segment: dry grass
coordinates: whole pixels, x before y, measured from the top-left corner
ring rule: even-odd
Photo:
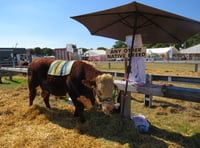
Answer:
[[[132,108],[132,112],[135,114],[141,113],[145,115],[147,117],[151,124],[152,133],[151,134],[156,137],[161,139],[167,143],[174,143],[175,148],[176,147],[199,147],[200,143],[198,139],[200,139],[200,104],[196,103],[178,100],[174,100],[166,98],[158,97],[153,96],[153,104],[151,108],[145,107],[143,104],[143,98],[144,96],[140,94],[133,94]]]
[[[167,147],[191,147],[200,147],[200,104],[196,103],[157,97],[153,97],[153,105],[151,109],[143,106],[143,95],[139,94],[132,94],[132,113],[135,114],[141,113],[145,115],[151,124],[150,132],[147,134],[141,134],[135,129],[131,120],[122,118],[119,114],[115,114],[112,116],[104,115],[101,111],[95,110],[85,111],[86,121],[84,124],[79,123],[78,119],[73,117],[74,107],[70,105],[64,100],[58,99],[57,101],[54,96],[51,96],[50,101],[52,108],[51,110],[46,108],[42,99],[39,94],[37,96],[32,107],[28,107],[28,93],[27,86],[24,82],[26,78],[17,76],[13,78],[14,82],[7,81],[4,76],[3,81],[8,83],[0,85],[0,147],[7,148],[14,148],[23,147],[27,148],[32,147],[42,148],[46,147],[50,148],[61,147],[72,147],[77,148],[81,147],[86,148],[96,147],[107,148],[121,148],[138,147],[142,148]]]
[[[200,64],[198,64],[198,72],[195,72],[195,65],[193,64],[176,64],[170,63],[172,64],[166,63],[146,63],[146,71],[147,73],[156,74],[154,73],[158,74],[162,74],[167,75],[167,74],[171,75],[184,76],[200,76]]]
[[[66,101],[62,100],[57,100],[51,95],[51,101],[52,109],[50,110],[45,107],[43,101],[38,95],[32,107],[28,107],[28,93],[26,85],[20,85],[19,87],[15,88],[6,89],[4,88],[0,90],[1,95],[0,100],[0,147],[8,148],[13,147],[70,147],[113,147],[131,147],[135,146],[139,144],[145,143],[145,135],[140,135],[135,129],[131,121],[130,120],[121,118],[119,115],[107,116],[101,112],[97,110],[93,110],[87,111],[85,113],[87,121],[83,124],[79,123],[78,119],[73,117],[74,106],[68,105]],[[151,139],[158,144],[162,142],[156,140],[155,138],[150,137],[146,139]],[[4,87],[11,84],[4,84],[3,83]]]

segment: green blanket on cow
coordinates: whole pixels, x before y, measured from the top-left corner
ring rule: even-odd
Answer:
[[[72,66],[74,62],[75,61],[69,61],[59,60],[55,60],[53,63],[52,62],[48,71],[48,75],[60,76],[64,76],[69,74],[71,70]]]

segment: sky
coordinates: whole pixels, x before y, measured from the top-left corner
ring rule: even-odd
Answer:
[[[68,44],[75,44],[77,48],[95,49],[99,47],[111,48],[115,44],[115,40],[108,38],[91,35],[87,28],[81,24],[70,17],[90,13],[123,5],[133,2],[132,0],[0,0],[0,47],[8,47],[29,48],[33,48],[37,47],[44,48],[46,47],[51,48],[64,48]],[[138,0],[137,2],[170,12],[193,19],[199,21],[200,21],[200,0]]]

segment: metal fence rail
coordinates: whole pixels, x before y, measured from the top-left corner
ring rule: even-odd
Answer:
[[[153,81],[166,81],[171,82],[182,83],[199,84],[200,86],[200,77],[188,76],[180,76],[166,75],[155,74],[151,75],[152,82]],[[17,68],[9,67],[1,67],[0,70],[0,72],[12,72],[27,73],[27,67],[21,67]],[[109,73],[115,77],[125,78],[124,77],[124,73],[120,72],[107,71],[103,71],[101,72],[108,73]]]
[[[190,76],[180,76],[166,75],[156,74],[152,74],[151,76],[152,81],[165,81],[172,82],[183,83],[198,84],[200,85],[200,77]],[[105,73],[109,73],[115,77],[119,77],[124,78],[124,73],[120,72],[106,71],[102,71]]]
[[[2,67],[1,66],[0,71],[5,72],[12,72],[23,73],[27,73],[27,67],[20,67],[16,68],[10,67]]]

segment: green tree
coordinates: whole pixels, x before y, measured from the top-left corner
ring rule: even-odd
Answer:
[[[40,47],[36,47],[34,50],[36,55],[42,55],[42,51]]]
[[[49,56],[53,55],[54,52],[53,49],[49,48],[45,47],[47,48],[43,48],[42,51],[42,55],[46,55]]]
[[[117,40],[113,46],[113,48],[122,48],[126,47],[126,46],[125,42],[118,40],[118,42]]]
[[[83,53],[87,51],[89,50],[86,48],[81,48]]]
[[[104,47],[98,47],[97,50],[108,50]]]
[[[171,45],[168,43],[157,43],[153,44],[145,44],[143,45],[147,48],[156,48],[169,47]]]
[[[185,49],[186,48],[199,44],[200,44],[200,33],[198,34],[197,34],[188,39],[183,45]]]
[[[181,46],[181,48],[187,48],[195,45],[200,44],[200,33],[198,34],[197,34],[191,37],[183,43],[177,43],[172,45],[175,46],[178,50]],[[173,44],[167,43],[157,43],[155,44],[145,44],[144,46],[148,48],[156,48],[163,47],[167,47]]]
[[[77,46],[74,44],[72,44],[72,48],[75,49],[77,49]]]
[[[33,55],[35,54],[35,50],[32,48],[29,49],[32,56]]]

